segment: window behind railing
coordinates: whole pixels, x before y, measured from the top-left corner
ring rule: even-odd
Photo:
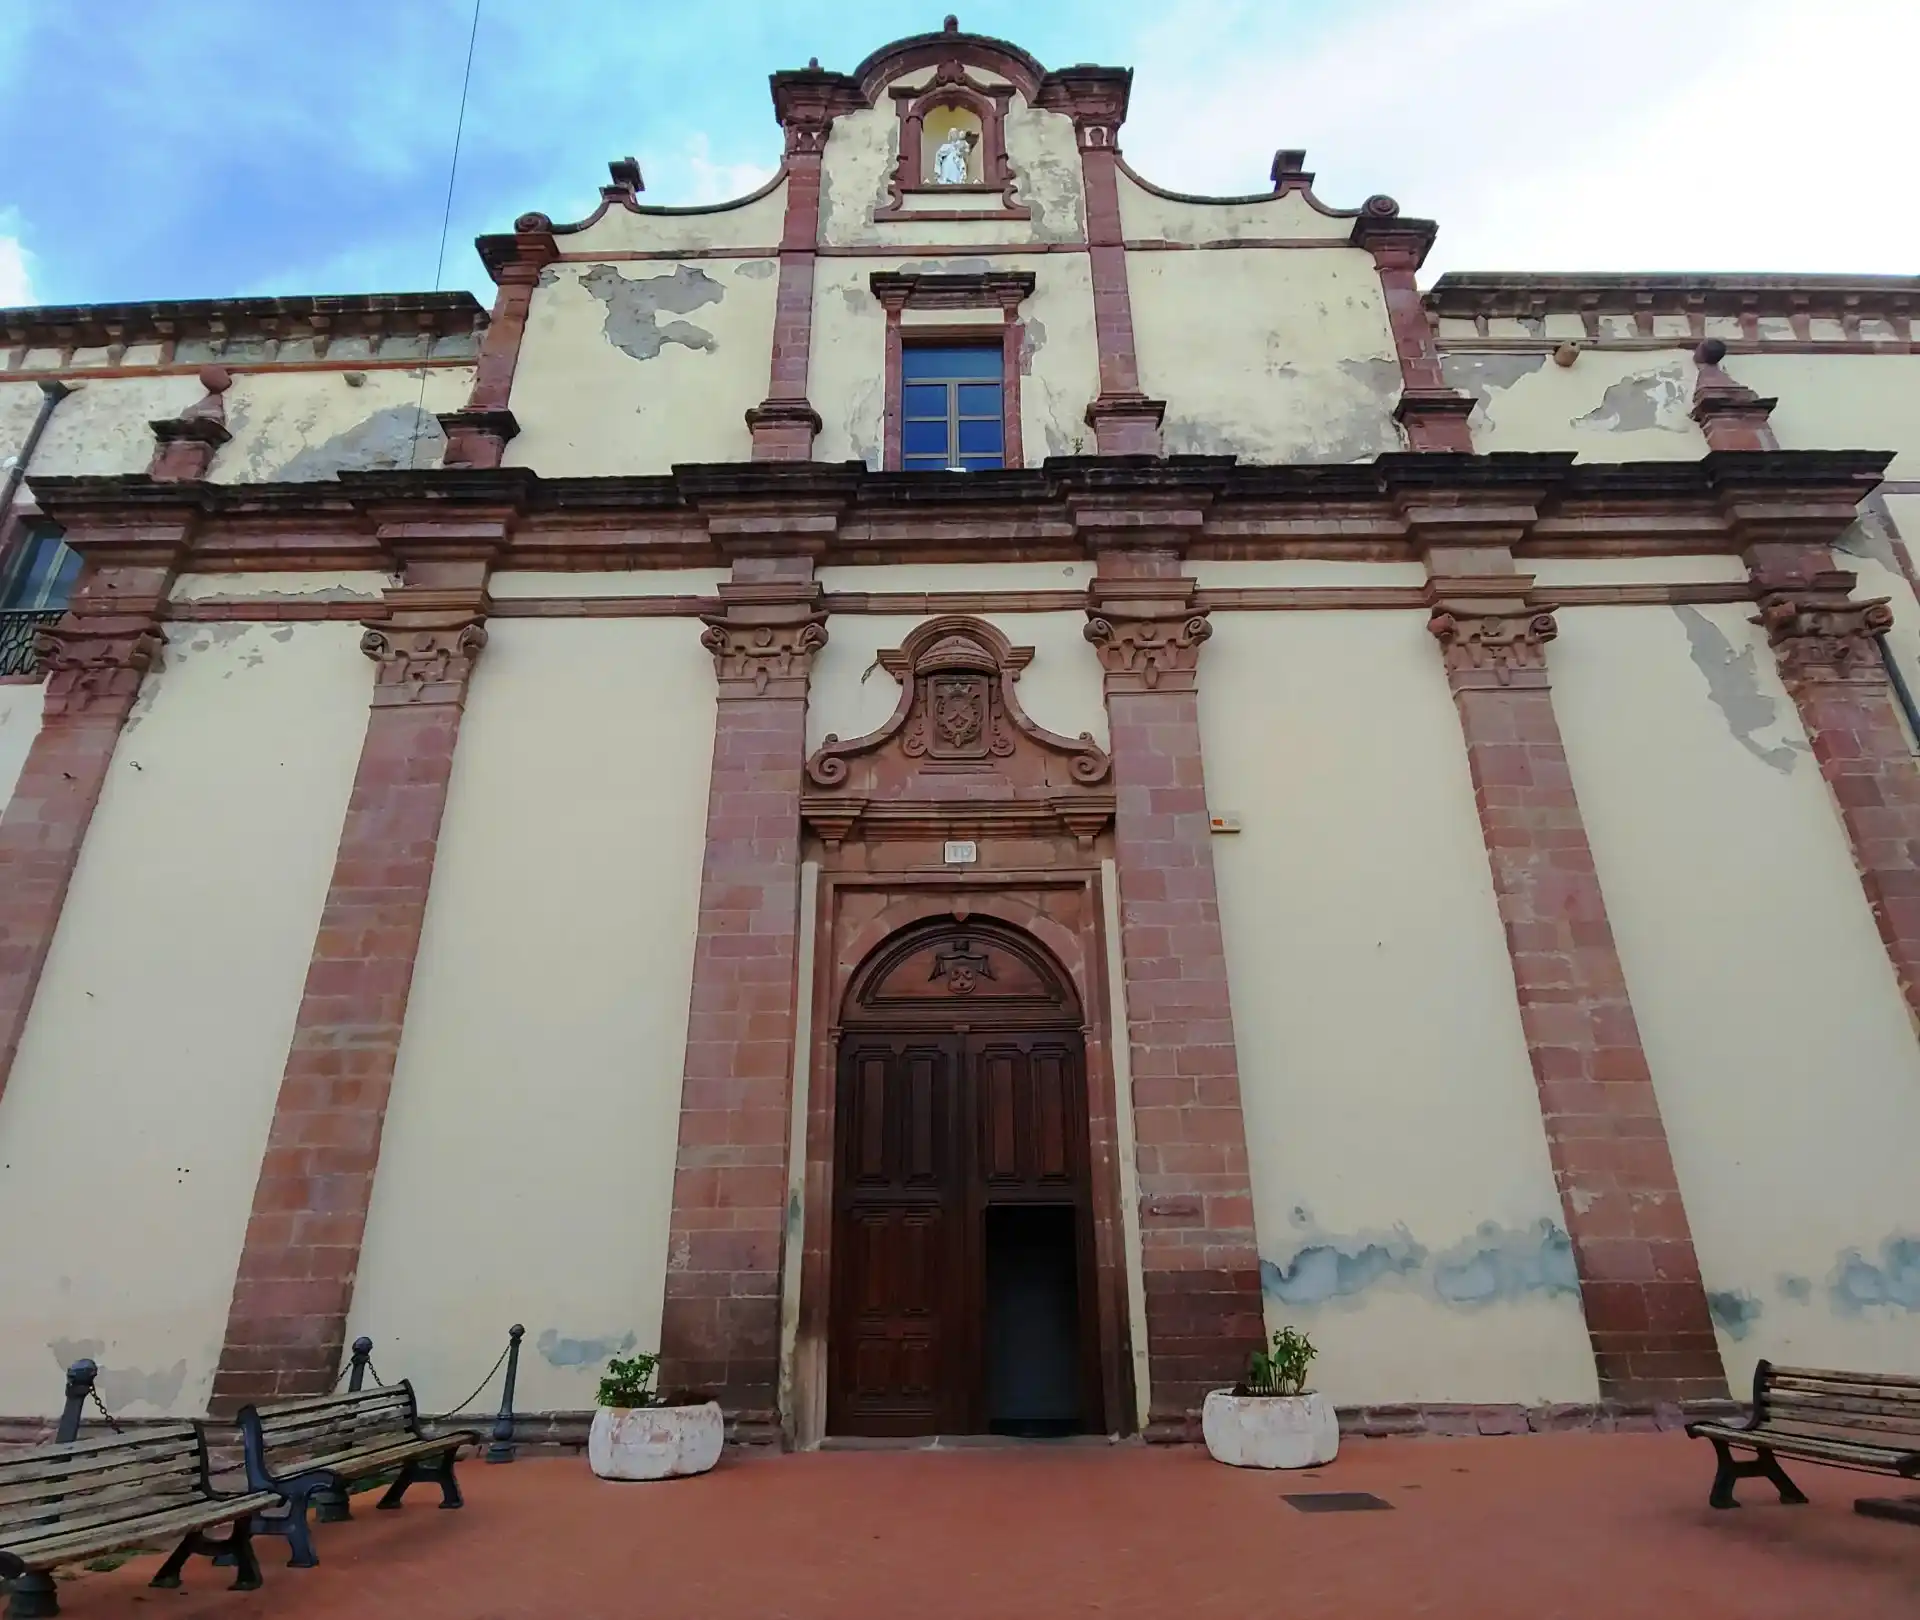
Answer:
[[[32,673],[36,662],[36,637],[40,631],[57,623],[64,614],[83,560],[64,544],[60,530],[49,523],[30,526],[23,542],[0,575],[0,676]]]

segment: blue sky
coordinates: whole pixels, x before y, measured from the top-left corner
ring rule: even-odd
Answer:
[[[1306,146],[1324,199],[1347,206],[1380,189],[1443,224],[1433,269],[1706,269],[1911,271],[1920,264],[1904,74],[1920,56],[1920,5],[1898,0],[976,0],[960,9],[964,27],[1015,39],[1049,65],[1093,59],[1137,68],[1126,154],[1148,177],[1184,190],[1257,191],[1276,146]],[[432,286],[472,0],[0,0],[0,304],[420,289]],[[484,0],[443,283],[491,295],[470,243],[531,207],[568,219],[588,211],[610,156],[639,155],[652,202],[714,202],[770,174],[779,153],[765,76],[811,57],[847,70],[879,42],[939,26],[944,6],[881,0],[542,0]]]

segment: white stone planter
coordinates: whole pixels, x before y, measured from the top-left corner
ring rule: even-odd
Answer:
[[[602,1479],[651,1480],[698,1475],[715,1467],[724,1446],[724,1421],[719,1403],[710,1400],[703,1404],[629,1409],[603,1407],[596,1410],[588,1437],[588,1459],[593,1472]]]
[[[1209,1392],[1203,1407],[1203,1436],[1211,1457],[1232,1466],[1282,1469],[1311,1467],[1334,1460],[1338,1449],[1338,1428],[1334,1404],[1324,1395],[1315,1391],[1296,1396],[1238,1396],[1225,1389]]]

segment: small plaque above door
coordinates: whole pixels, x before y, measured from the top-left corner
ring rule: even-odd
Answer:
[[[946,864],[953,865],[974,864],[977,860],[977,843],[973,840],[949,840],[944,843],[943,859]]]

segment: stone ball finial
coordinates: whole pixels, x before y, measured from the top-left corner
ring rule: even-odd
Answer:
[[[944,32],[951,34],[959,32],[959,22],[956,14],[948,14],[943,21]]]
[[[1707,338],[1699,344],[1693,355],[1699,365],[1716,366],[1725,358],[1727,351],[1726,342],[1717,338]]]
[[[1366,215],[1377,218],[1388,218],[1397,216],[1400,210],[1399,205],[1395,199],[1385,194],[1376,194],[1367,198],[1363,205],[1363,211]]]
[[[209,394],[222,394],[231,387],[232,377],[226,368],[215,364],[202,365],[198,372],[198,379]]]
[[[542,212],[533,211],[521,215],[514,222],[515,231],[519,233],[535,233],[552,230],[551,218]]]

